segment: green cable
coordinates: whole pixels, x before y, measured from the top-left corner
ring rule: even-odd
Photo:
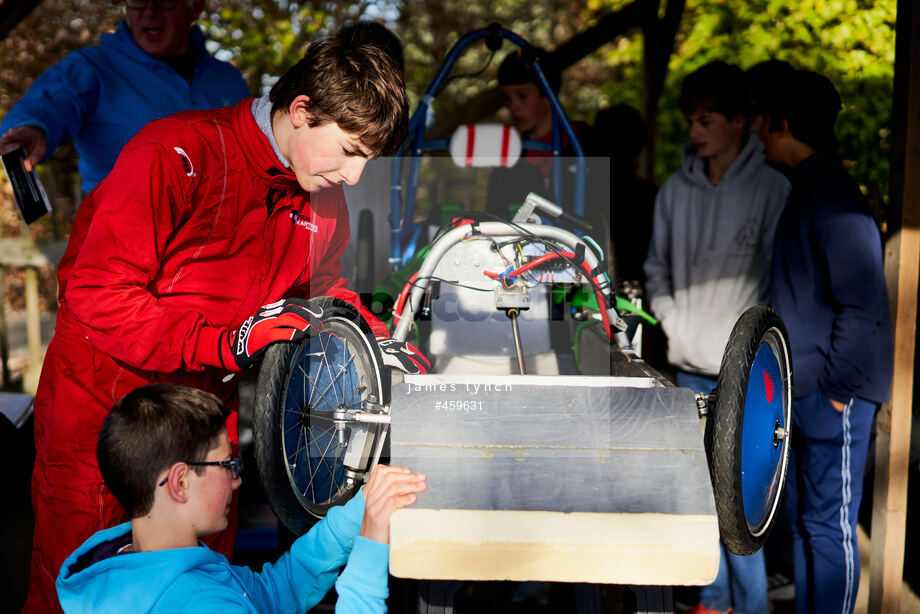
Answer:
[[[616,296],[616,308],[619,310],[635,314],[641,317],[652,325],[658,325],[659,321],[647,312],[633,304],[632,302],[619,296]]]

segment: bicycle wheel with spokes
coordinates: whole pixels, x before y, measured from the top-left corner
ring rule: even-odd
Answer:
[[[386,435],[381,425],[362,423],[335,424],[333,411],[360,409],[365,400],[386,405],[389,401],[389,384],[384,381],[379,348],[366,324],[354,308],[338,299],[324,297],[310,301],[322,314],[323,329],[310,335],[299,344],[276,344],[266,353],[258,378],[253,422],[254,450],[259,472],[270,506],[281,521],[295,534],[303,533],[332,506],[343,504],[356,493],[375,458],[378,441]]]

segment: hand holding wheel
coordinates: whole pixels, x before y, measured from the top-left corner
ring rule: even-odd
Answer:
[[[304,338],[308,329],[323,330],[323,325],[320,319],[323,315],[323,309],[302,299],[291,298],[278,301],[261,307],[257,313],[246,320],[235,330],[221,333],[218,343],[221,364],[227,369],[233,371],[240,371],[249,367],[264,353],[270,344],[280,341],[298,341]]]
[[[407,374],[414,375],[429,373],[431,366],[430,361],[416,348],[410,343],[390,338],[377,338],[382,355],[384,365],[390,367],[398,369]]]

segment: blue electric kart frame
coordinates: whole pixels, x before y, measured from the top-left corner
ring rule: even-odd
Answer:
[[[449,139],[425,140],[426,119],[432,103],[444,85],[451,70],[459,57],[468,46],[477,40],[486,39],[490,50],[496,51],[505,39],[517,45],[527,57],[533,58],[531,66],[539,88],[550,104],[552,115],[552,142],[548,143],[526,139],[521,142],[524,150],[550,151],[553,158],[553,178],[554,202],[563,207],[562,180],[562,135],[565,135],[575,154],[576,167],[573,211],[579,216],[585,215],[585,189],[586,177],[584,151],[555,93],[549,83],[532,47],[524,38],[496,24],[471,32],[464,36],[452,47],[410,120],[407,139],[395,155],[391,164],[390,213],[391,234],[389,263],[394,271],[410,261],[415,254],[423,223],[414,222],[415,201],[422,155],[427,152],[448,150]],[[403,207],[402,190],[403,159],[410,156],[410,162],[405,202]]]

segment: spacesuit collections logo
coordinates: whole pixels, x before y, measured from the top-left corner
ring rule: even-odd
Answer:
[[[296,226],[300,226],[305,228],[313,232],[317,232],[318,228],[317,225],[310,221],[308,216],[306,214],[302,214],[298,212],[292,211],[290,215],[292,221]]]

